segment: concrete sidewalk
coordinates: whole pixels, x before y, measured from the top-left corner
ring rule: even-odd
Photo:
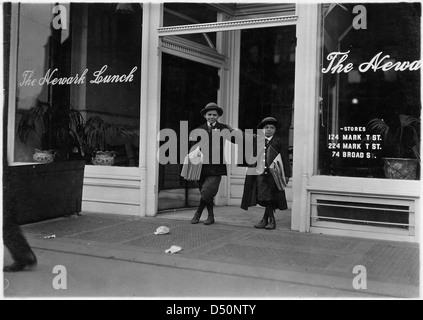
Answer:
[[[369,296],[411,298],[419,298],[419,244],[359,239],[346,237],[299,233],[280,227],[276,230],[257,230],[250,226],[238,225],[220,221],[210,226],[190,224],[186,217],[181,216],[170,219],[165,215],[153,218],[139,218],[124,216],[86,213],[81,216],[57,219],[23,226],[24,231],[33,248],[134,262],[155,266],[162,266],[229,275],[239,275],[252,278],[287,282],[341,290],[345,290],[345,297],[356,296],[358,292]],[[354,278],[358,275],[353,273],[353,268],[358,265],[365,266],[367,274],[367,289],[355,290],[353,284]],[[170,233],[165,235],[155,235],[154,231],[161,226],[170,228]],[[175,254],[164,252],[173,245],[181,246],[183,250]],[[55,238],[44,238],[55,234]]]

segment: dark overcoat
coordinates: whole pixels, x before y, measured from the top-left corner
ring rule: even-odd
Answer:
[[[241,206],[242,209],[247,210],[249,207],[259,205],[265,207],[270,203],[261,201],[258,199],[263,197],[259,196],[260,192],[270,192],[270,196],[266,195],[270,200],[275,209],[285,210],[288,208],[286,198],[285,191],[278,190],[272,176],[267,170],[261,175],[264,178],[259,180],[257,175],[247,174],[244,185],[244,189]],[[290,178],[292,174],[287,145],[278,137],[274,136],[270,142],[270,145],[278,152],[276,153],[268,153],[268,147],[266,150],[266,166],[272,163],[276,156],[280,152],[284,168],[285,177]]]
[[[208,140],[206,141],[200,141],[203,143],[208,143],[208,148],[202,148],[200,147],[204,155],[208,160],[208,164],[203,164],[201,176],[223,176],[227,175],[227,166],[224,157],[224,153],[225,139],[219,139],[219,143],[212,140],[213,132],[209,130],[207,122],[199,127],[196,129],[204,130],[204,136],[202,136],[202,140]],[[220,130],[226,129],[232,132],[233,130],[230,126],[217,122],[216,123],[213,130]],[[215,160],[213,163],[213,158]]]

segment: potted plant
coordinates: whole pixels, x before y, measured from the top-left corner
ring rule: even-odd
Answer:
[[[77,213],[82,209],[82,197],[85,163],[81,158],[83,151],[79,132],[82,130],[84,121],[80,113],[72,108],[63,106],[53,106],[49,103],[37,100],[33,108],[27,110],[23,113],[18,126],[17,137],[21,142],[26,144],[32,138],[37,137],[42,150],[35,150],[33,159],[40,164],[14,165],[8,166],[5,171],[9,189],[4,191],[13,195],[13,205],[16,210],[18,223],[22,224],[41,221]]]
[[[417,172],[420,162],[420,119],[416,117],[409,115],[400,114],[397,122],[389,124],[382,119],[378,118],[371,120],[368,124],[369,131],[383,135],[383,156],[385,176],[390,179],[402,179],[415,180],[417,177]]]
[[[41,149],[35,149],[33,159],[37,162],[47,163],[52,162],[56,158],[60,160],[67,160],[71,159],[74,153],[78,153],[83,156],[82,139],[81,141],[80,133],[84,125],[84,120],[80,112],[69,107],[53,107],[50,103],[37,100],[34,107],[24,112],[18,125],[17,134],[20,141],[26,144],[31,133],[37,135],[41,144]],[[74,151],[77,147],[77,152]]]
[[[108,150],[108,146],[116,139],[122,139],[127,142],[136,137],[135,133],[123,127],[112,124],[105,121],[100,116],[94,116],[89,118],[84,125],[83,132],[83,148],[86,154],[92,156],[91,160],[94,165],[103,165],[112,166],[116,155],[114,151]]]

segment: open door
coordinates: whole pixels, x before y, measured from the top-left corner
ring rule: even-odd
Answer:
[[[208,102],[216,102],[219,88],[219,77],[217,68],[168,54],[163,54],[162,71],[162,79],[160,129],[171,129],[175,131],[178,137],[178,147],[180,142],[180,125],[182,121],[187,121],[189,132],[202,124],[206,121],[199,112]],[[197,184],[196,182],[188,182],[181,178],[180,174],[182,166],[178,164],[168,164],[159,166],[159,196],[158,207],[158,211],[198,206],[200,197]],[[179,153],[177,158],[180,159]]]

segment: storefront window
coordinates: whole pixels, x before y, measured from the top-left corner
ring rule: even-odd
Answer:
[[[277,118],[281,124],[281,128],[277,134],[289,145],[292,161],[293,134],[292,122],[294,110],[295,52],[296,42],[296,26],[281,27],[243,30],[241,34],[239,97],[239,128],[243,130],[248,129],[255,129],[262,118],[270,116]]]
[[[114,165],[121,166],[138,166],[140,107],[140,83],[142,19],[142,7],[138,4],[131,5],[131,10],[122,11],[117,4],[91,4],[75,3],[64,5],[44,3],[21,3],[19,7],[18,49],[16,83],[17,92],[16,105],[16,130],[14,162],[32,162],[34,149],[48,150],[54,149],[58,158],[85,158],[88,165],[97,151],[110,151],[115,154]]]
[[[421,6],[417,3],[367,3],[363,5],[341,3],[341,4],[324,5],[322,10],[321,87],[319,102],[319,137],[318,174],[323,175],[377,178],[410,179],[419,179],[420,123],[421,110],[420,95],[420,32]]]

